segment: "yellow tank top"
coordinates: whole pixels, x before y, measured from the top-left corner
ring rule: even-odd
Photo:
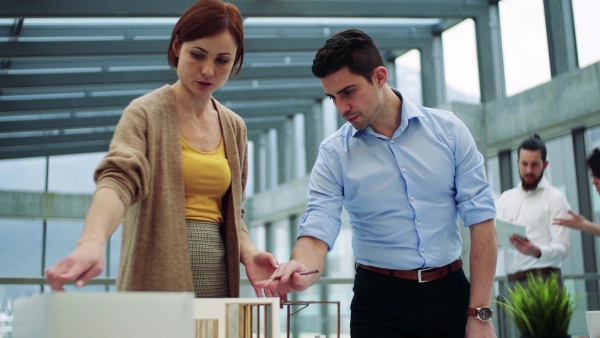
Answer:
[[[216,151],[208,152],[203,152],[196,149],[187,143],[185,139],[181,136],[182,151],[183,157],[183,172],[185,192],[185,199],[186,219],[223,223],[222,200],[224,196],[229,188],[231,181],[231,172],[226,157],[224,148],[223,139]]]

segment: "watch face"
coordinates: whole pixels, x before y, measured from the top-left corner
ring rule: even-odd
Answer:
[[[493,310],[491,308],[487,307],[483,307],[479,309],[478,314],[480,319],[486,321],[486,320],[490,320],[492,317]]]

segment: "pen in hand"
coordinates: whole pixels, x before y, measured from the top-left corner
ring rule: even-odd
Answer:
[[[318,270],[309,270],[311,271],[306,271],[294,272],[302,275],[308,275],[312,274],[317,273],[320,271]],[[281,276],[278,276],[270,279],[274,280],[280,280],[281,278]]]

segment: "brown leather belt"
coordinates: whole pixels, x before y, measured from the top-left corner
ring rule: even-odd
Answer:
[[[403,279],[414,280],[418,281],[419,283],[437,280],[445,277],[458,270],[462,267],[462,259],[460,258],[447,265],[437,268],[431,268],[411,270],[397,270],[387,269],[371,266],[364,265],[359,263],[357,267],[381,274]]]
[[[507,277],[509,282],[510,281],[525,280],[527,279],[529,274],[534,274],[534,276],[541,275],[549,275],[552,273],[559,273],[560,275],[560,269],[556,268],[552,268],[548,267],[549,268],[528,269],[530,270],[520,271],[513,274],[509,274]]]

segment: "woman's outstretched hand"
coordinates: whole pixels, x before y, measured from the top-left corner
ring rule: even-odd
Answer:
[[[45,271],[47,284],[51,286],[53,291],[64,291],[64,284],[69,282],[74,281],[76,287],[82,287],[88,283],[92,279],[97,276],[103,271],[105,263],[104,246],[93,242],[83,242],[78,245],[76,249],[67,256]]]

